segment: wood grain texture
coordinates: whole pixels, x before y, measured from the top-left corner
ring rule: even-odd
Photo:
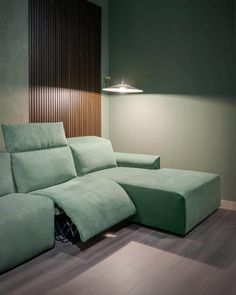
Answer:
[[[29,93],[30,101],[30,122],[52,122],[63,121],[67,137],[87,135],[101,135],[101,64],[101,8],[84,0],[29,0],[29,79],[30,89]]]
[[[135,224],[123,224],[110,229],[108,234],[102,234],[84,244],[73,245],[70,243],[64,244],[57,242],[55,248],[12,270],[0,276],[0,294],[15,295],[30,295],[34,294],[55,295],[158,295],[181,295],[185,294],[194,295],[236,295],[235,275],[236,271],[236,253],[235,249],[236,239],[236,216],[235,205],[224,203],[224,208],[217,211],[204,221],[184,238]]]

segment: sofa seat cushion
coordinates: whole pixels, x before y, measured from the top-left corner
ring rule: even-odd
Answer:
[[[54,209],[53,202],[48,198],[27,194],[10,194],[0,198],[0,272],[3,272],[19,264],[48,249],[53,247],[54,243]]]
[[[66,214],[76,226],[80,235],[81,240],[85,241],[110,227],[135,214],[136,210],[132,202],[122,187],[115,182],[106,178],[102,178],[91,175],[86,175],[86,176],[73,179],[65,183],[32,192],[34,194],[50,197],[58,207],[63,209]]]
[[[61,183],[65,182],[77,176],[74,164],[72,155],[69,146],[44,150],[16,153],[12,154],[12,166],[16,184],[17,188],[20,193],[26,193],[35,190],[40,189]]]
[[[171,169],[149,170],[134,168],[119,167],[92,173],[97,176],[106,177],[115,181],[121,185],[132,199],[137,209],[137,215],[134,217],[137,222],[179,234],[184,235],[205,218],[220,206],[220,179],[217,175],[208,173],[189,171]]]

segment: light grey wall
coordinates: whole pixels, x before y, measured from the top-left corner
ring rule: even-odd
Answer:
[[[161,154],[162,167],[207,171],[220,174],[222,178],[222,198],[236,201],[235,185],[236,177],[236,135],[235,128],[236,124],[235,67],[235,10],[234,1],[214,0],[204,1],[138,0],[111,0],[109,13],[110,27],[110,63],[111,75],[118,78],[125,77],[127,82],[144,89],[145,94],[137,95],[113,95],[110,99],[110,135],[115,151]]]
[[[11,123],[28,122],[28,0],[1,0],[0,3],[0,123]],[[2,135],[0,129],[0,150],[4,150],[4,145]]]
[[[101,84],[103,85],[104,81],[104,77],[106,77],[109,73],[109,34],[108,13],[108,0],[89,0],[89,2],[91,2],[101,7],[102,11],[102,55],[101,60],[102,58],[101,75]],[[102,136],[106,138],[109,138],[109,95],[102,93]]]

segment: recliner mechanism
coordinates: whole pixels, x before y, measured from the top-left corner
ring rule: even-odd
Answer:
[[[55,217],[55,239],[64,243],[71,242],[74,244],[78,242],[80,239],[78,231],[76,227],[72,222],[68,216],[64,213],[61,214],[56,216]]]

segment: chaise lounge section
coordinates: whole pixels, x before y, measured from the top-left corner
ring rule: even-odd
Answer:
[[[154,171],[144,171],[138,168],[124,168],[119,167],[97,172],[95,174],[101,177],[106,177],[115,181],[123,187],[134,203],[137,209],[137,213],[133,220],[138,223],[154,227],[181,235],[185,235],[193,228],[213,212],[220,206],[220,180],[219,176],[212,174],[199,172],[178,170],[174,169],[162,169]]]

